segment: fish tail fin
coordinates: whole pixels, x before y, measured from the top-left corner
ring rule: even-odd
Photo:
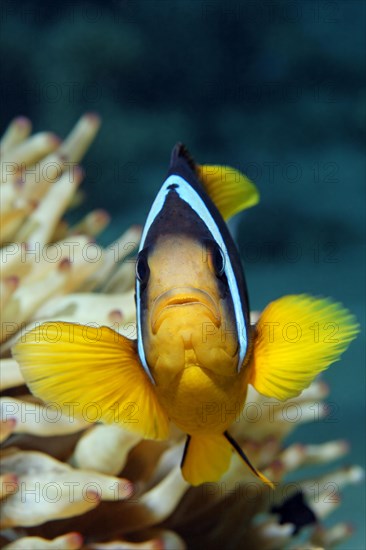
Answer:
[[[317,375],[332,363],[339,360],[341,355],[359,332],[359,326],[354,316],[340,304],[327,299],[320,299],[305,295],[288,295],[269,304],[263,312],[257,324],[254,345],[253,359],[249,381],[259,393],[269,397],[284,400],[298,396],[313,380]]]
[[[182,474],[186,481],[192,485],[198,485],[208,482],[215,482],[219,480],[229,467],[232,453],[231,447],[228,443],[223,434],[200,434],[198,435],[188,436],[181,464]]]
[[[99,421],[117,424],[144,437],[155,439],[166,439],[169,433],[169,420],[166,413],[160,405],[153,385],[140,363],[135,342],[122,336],[108,327],[95,327],[63,322],[49,322],[38,326],[21,337],[13,348],[13,354],[31,391],[42,400],[55,403],[69,416],[75,415],[91,422]]]

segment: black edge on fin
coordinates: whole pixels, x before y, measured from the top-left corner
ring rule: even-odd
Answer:
[[[191,437],[190,435],[187,435],[187,437],[184,449],[183,454],[180,465],[181,469],[182,468],[187,454],[190,441]]]
[[[235,440],[226,430],[223,435],[227,440],[240,457],[246,464],[255,476],[262,480],[263,481],[269,483],[272,487],[273,489],[273,484],[267,479],[253,466],[248,458],[237,442]]]
[[[179,142],[174,147],[171,154],[170,165],[170,169],[174,168],[180,161],[185,161],[191,170],[196,174],[196,164],[194,160],[188,150],[184,144]]]

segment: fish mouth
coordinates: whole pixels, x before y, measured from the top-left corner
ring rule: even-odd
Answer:
[[[206,309],[209,317],[215,326],[219,328],[221,324],[221,318],[219,310],[215,302],[208,292],[199,289],[188,287],[178,287],[165,292],[155,299],[152,306],[151,321],[151,325],[153,334],[156,334],[160,327],[160,326],[164,319],[164,315],[170,308],[177,307],[188,307],[194,305],[199,305]]]

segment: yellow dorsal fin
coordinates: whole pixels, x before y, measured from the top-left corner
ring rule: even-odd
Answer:
[[[306,295],[289,295],[270,303],[263,312],[257,324],[257,335],[254,346],[253,362],[250,381],[257,391],[264,395],[282,400],[292,398],[298,395],[307,387],[320,372],[324,370],[332,363],[338,360],[359,331],[359,326],[354,316],[339,303],[335,303],[328,299],[319,299]]]
[[[25,379],[33,394],[47,402],[57,403],[66,415],[71,413],[90,421],[99,421],[118,424],[122,427],[140,434],[144,437],[155,439],[164,439],[168,437],[169,427],[168,417],[158,402],[154,388],[138,359],[135,342],[124,337],[105,326],[99,328],[64,322],[47,322],[25,334],[14,347],[13,354],[20,366]]]
[[[220,212],[225,221],[237,213],[258,203],[259,199],[259,192],[253,183],[243,174],[237,170],[228,166],[208,165],[196,165],[197,173],[206,191]]]

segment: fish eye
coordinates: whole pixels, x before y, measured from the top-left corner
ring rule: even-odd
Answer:
[[[225,260],[223,252],[220,247],[216,244],[214,247],[212,255],[212,261],[215,272],[217,276],[221,276],[224,272],[225,268]]]
[[[146,255],[146,251],[141,251],[137,258],[136,265],[136,275],[141,284],[145,284],[147,283],[150,273],[149,265],[148,264]]]

